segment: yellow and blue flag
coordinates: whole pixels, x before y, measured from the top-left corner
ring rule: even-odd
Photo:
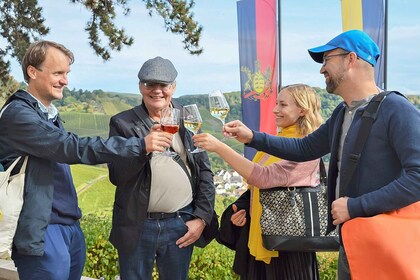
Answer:
[[[355,29],[361,30],[367,33],[377,44],[381,51],[381,55],[378,60],[375,67],[375,79],[378,86],[385,89],[385,63],[386,65],[385,56],[385,50],[386,46],[385,37],[385,5],[384,0],[341,0],[343,32],[344,31]]]

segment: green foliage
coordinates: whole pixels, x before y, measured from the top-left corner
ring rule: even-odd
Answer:
[[[44,24],[45,20],[42,16],[42,9],[37,5],[37,1],[32,0],[28,1],[2,0],[0,3],[0,32],[3,38],[8,44],[0,49],[0,80],[6,84],[9,77],[10,62],[5,58],[9,56],[16,59],[20,62],[23,57],[25,52],[31,41],[37,40],[39,36],[45,35],[50,31]]]
[[[414,106],[420,110],[420,95],[410,95],[412,96],[407,96],[408,100],[412,103],[414,104]]]
[[[235,279],[239,279],[239,277],[232,271],[231,267],[233,263],[234,252],[226,247],[219,244],[215,241],[213,241],[204,248],[199,248],[195,247],[191,261],[188,279],[198,280],[209,279],[224,279],[228,280]]]
[[[107,213],[93,214],[93,213],[84,216],[81,220],[81,226],[85,236],[86,244],[86,260],[83,275],[99,279],[100,277],[104,277],[106,279],[114,279],[115,276],[119,274],[118,261],[118,255],[116,249],[112,246],[108,240],[109,233],[111,229],[111,216]]]
[[[106,279],[112,279],[119,274],[118,263],[118,255],[116,249],[108,242],[108,235],[111,228],[111,217],[109,212],[101,212],[97,214],[92,213],[84,216],[81,221],[81,225],[85,235],[87,251],[87,258],[83,275],[98,278],[102,276]],[[205,248],[199,248],[195,247],[193,253],[190,265],[189,279],[195,279],[199,280],[206,279],[224,279],[228,280],[240,278],[232,270],[234,256],[234,252],[226,247],[219,244],[214,240]],[[318,253],[317,255],[320,273],[320,279],[329,280],[336,279],[337,261],[338,253],[333,252],[331,253]],[[152,279],[157,280],[158,275],[155,267]],[[218,202],[222,201],[222,197],[217,197]],[[228,205],[232,201],[223,201]]]
[[[327,280],[335,280],[337,275],[337,270],[338,252],[320,252],[322,253],[317,253],[318,265],[319,265],[320,279]]]
[[[325,120],[329,118],[336,107],[342,100],[339,96],[332,94],[327,93],[326,90],[316,87],[314,87],[314,90],[319,94],[321,101],[321,114],[324,119]]]
[[[6,81],[10,71],[10,62],[5,58],[9,56],[20,62],[29,44],[48,34],[50,29],[45,25],[45,19],[42,14],[42,8],[36,0],[17,1],[13,0],[1,0],[0,5],[0,31],[6,43],[5,48],[0,49],[0,80]],[[127,35],[124,29],[116,26],[117,11],[121,11],[123,16],[127,16],[131,12],[127,0],[103,0],[99,1],[89,0],[70,0],[71,4],[76,4],[90,13],[90,17],[86,24],[85,30],[88,34],[90,47],[105,61],[111,60],[111,51],[121,51],[124,46],[131,46],[135,39]],[[195,0],[142,0],[149,11],[150,16],[157,14],[163,18],[166,31],[181,35],[183,39],[184,49],[188,50],[191,55],[200,55],[203,50],[199,45],[201,36],[202,26],[195,21],[192,9],[195,4]]]
[[[19,83],[11,76],[7,75],[3,80],[0,80],[0,105],[1,105],[6,101],[8,97],[14,93],[19,87]]]

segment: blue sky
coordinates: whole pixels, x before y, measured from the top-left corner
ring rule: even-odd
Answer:
[[[183,49],[181,37],[165,31],[162,19],[156,15],[150,19],[142,1],[129,1],[132,10],[128,17],[119,16],[117,23],[125,28],[128,34],[134,36],[135,42],[131,47],[112,53],[113,59],[108,62],[104,62],[94,54],[88,43],[84,27],[89,16],[82,8],[64,1],[37,0],[43,8],[46,23],[50,28],[50,33],[45,39],[57,41],[63,44],[74,52],[76,59],[71,71],[69,88],[93,90],[98,89],[117,92],[138,93],[138,71],[144,61],[158,55],[172,60],[179,73],[177,80],[177,89],[175,96],[190,94],[204,94],[218,88],[224,92],[240,90],[236,0],[197,0],[194,9],[195,17],[203,27],[201,46],[205,49],[201,56],[191,56]],[[319,73],[320,64],[315,63],[308,55],[307,49],[325,43],[341,32],[341,0],[320,0],[314,1],[295,0],[282,2],[282,85],[300,82],[324,88],[324,78]],[[398,90],[406,94],[420,94],[420,21],[419,17],[420,1],[412,0],[389,0],[388,82],[388,89]],[[19,66],[16,62],[12,64],[12,75],[19,81],[23,81],[23,76]]]

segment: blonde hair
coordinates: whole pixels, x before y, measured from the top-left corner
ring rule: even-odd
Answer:
[[[319,127],[323,123],[323,119],[321,115],[321,104],[320,99],[313,88],[307,85],[303,84],[293,84],[281,88],[280,91],[285,90],[292,96],[296,103],[299,108],[303,109],[304,115],[300,117],[297,121],[297,128],[299,133],[303,136],[305,136],[311,133]]]

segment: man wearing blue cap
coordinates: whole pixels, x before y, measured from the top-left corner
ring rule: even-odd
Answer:
[[[176,152],[176,156],[170,157],[155,153],[145,153],[138,160],[126,161],[109,164],[110,181],[117,186],[113,214],[113,224],[109,241],[118,249],[121,278],[125,280],[152,279],[152,273],[155,260],[160,279],[167,280],[176,279],[180,280],[187,279],[190,261],[194,245],[199,245],[195,242],[202,236],[206,237],[206,231],[211,228],[215,196],[215,190],[210,163],[206,152],[194,154],[187,152],[194,149],[191,133],[181,123],[179,131],[173,135],[171,148]],[[110,123],[110,135],[127,137],[136,136],[151,142],[157,142],[158,138],[150,137],[159,126],[162,109],[169,107],[182,108],[172,98],[176,88],[177,71],[170,60],[158,57],[145,61],[138,74],[139,86],[142,97],[142,104],[112,117]]]
[[[356,144],[361,123],[361,117],[371,99],[382,91],[374,82],[374,67],[380,54],[379,48],[367,34],[358,30],[351,30],[338,35],[326,44],[309,50],[310,56],[317,62],[322,64],[320,73],[324,75],[327,91],[342,97],[344,101],[336,107],[330,118],[317,130],[305,138],[301,139],[282,138],[250,130],[239,121],[234,121],[224,125],[225,132],[236,136],[237,140],[259,150],[286,159],[296,161],[306,161],[315,159],[331,153],[328,178],[329,198],[331,205],[331,214],[329,218],[329,231],[349,220],[358,217],[369,217],[404,207],[420,200],[420,146],[417,141],[420,137],[420,111],[405,98],[395,92],[390,92],[381,103],[359,159],[357,167],[351,177],[348,176],[351,158],[351,154]],[[350,273],[345,251],[341,247],[339,256],[338,279],[350,279]],[[345,183],[349,177],[349,184]]]

